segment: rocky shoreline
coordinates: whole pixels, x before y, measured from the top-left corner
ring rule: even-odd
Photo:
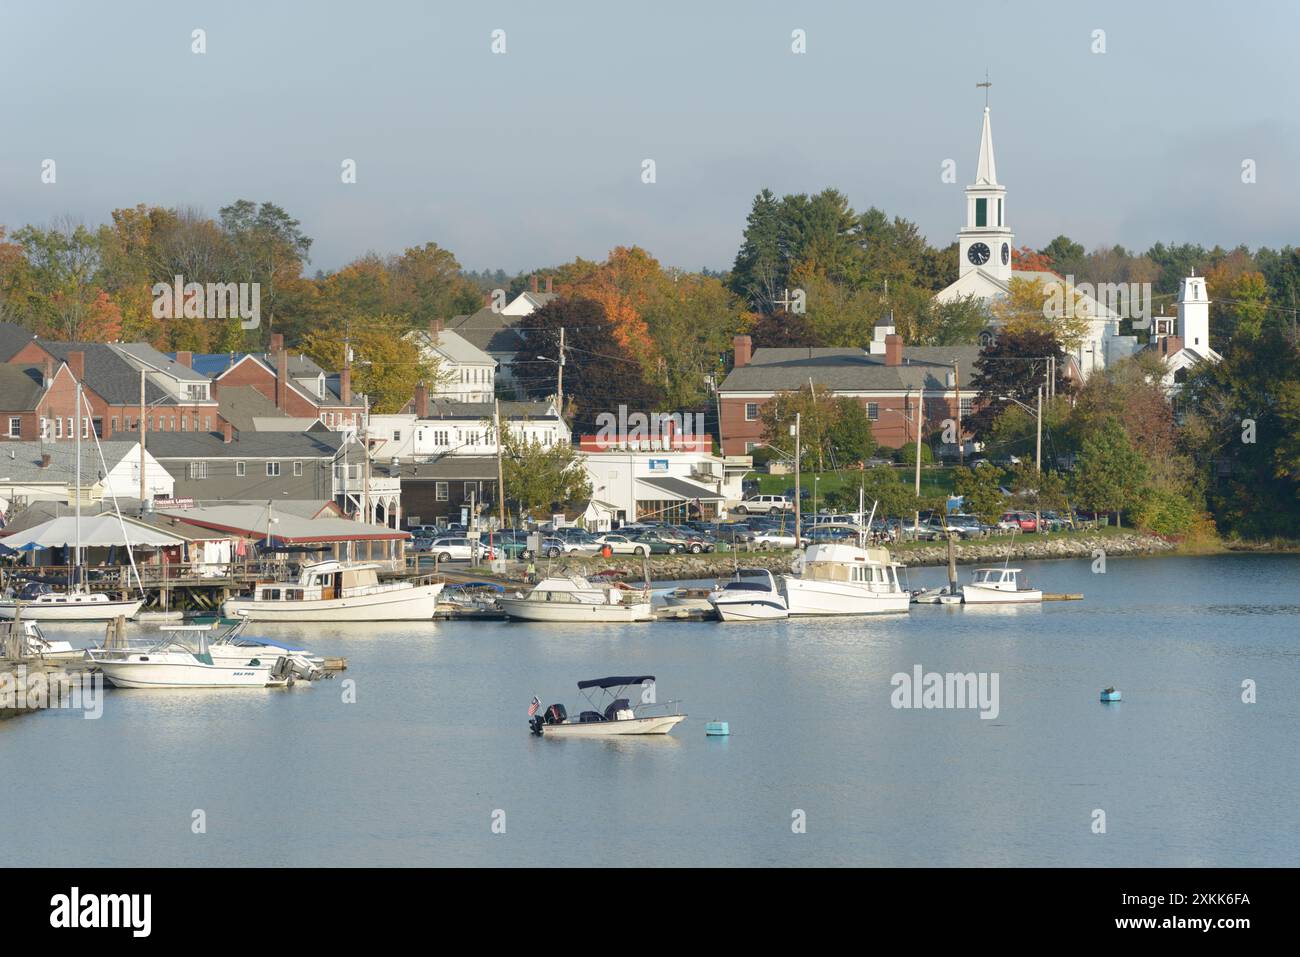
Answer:
[[[1026,538],[1008,542],[962,542],[956,544],[956,561],[961,564],[990,562],[1093,558],[1099,549],[1108,557],[1161,554],[1175,552],[1178,545],[1155,536],[1136,533],[1104,536]],[[754,552],[742,551],[696,555],[654,556],[650,559],[650,574],[653,581],[714,579],[728,576],[736,565],[765,568],[775,573],[790,572],[793,550]],[[564,569],[575,574],[588,575],[603,571],[620,580],[641,581],[642,562],[627,555],[610,558],[569,556],[538,564],[538,576]],[[910,567],[941,566],[947,563],[947,544],[909,546],[892,552],[898,562]]]

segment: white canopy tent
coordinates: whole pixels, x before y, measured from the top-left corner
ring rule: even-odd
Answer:
[[[81,517],[80,543],[83,548],[98,547],[159,547],[182,544],[183,540],[147,526],[108,514]],[[78,542],[77,521],[72,515],[55,518],[0,539],[0,544],[15,550],[33,546],[40,548],[74,547]]]

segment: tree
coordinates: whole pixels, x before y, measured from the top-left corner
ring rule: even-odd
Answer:
[[[591,485],[580,455],[568,442],[561,442],[546,446],[535,440],[527,440],[507,429],[502,441],[502,467],[505,485],[503,493],[505,502],[516,506],[520,511],[531,514],[535,509],[544,509],[549,512],[559,507],[573,504],[591,495]]]
[[[760,420],[763,424],[763,443],[788,460],[794,460],[795,438],[792,434],[797,417],[799,421],[800,449],[803,461],[817,471],[821,471],[829,464],[833,465],[837,462],[834,443],[835,429],[842,413],[842,406],[833,397],[829,389],[824,384],[798,390],[778,393],[760,408]]]
[[[1089,302],[1080,295],[1075,287],[1069,286],[1063,281],[1044,282],[1040,279],[1030,280],[1013,277],[1010,282],[1008,295],[995,301],[992,307],[993,316],[1000,326],[999,334],[1033,332],[1049,335],[1067,349],[1076,349],[1088,333],[1088,319],[1093,310]]]
[[[834,399],[834,416],[829,431],[829,439],[832,462],[838,467],[863,462],[873,454],[877,445],[866,410],[860,401],[845,396]]]
[[[439,374],[437,366],[422,358],[417,347],[402,336],[403,321],[399,316],[378,317],[376,324],[350,330],[353,355],[352,370],[353,391],[369,396],[372,411],[380,414],[395,413],[409,401],[420,381],[429,384],[437,381]],[[324,368],[334,370],[342,367],[345,347],[340,329],[329,328],[313,332],[299,343],[299,348]]]
[[[1013,398],[1033,407],[1037,400],[1038,389],[1047,383],[1048,367],[1047,357],[1056,356],[1056,389],[1059,394],[1069,391],[1065,375],[1065,354],[1051,330],[1039,328],[1022,328],[1015,330],[1001,330],[994,341],[982,349],[976,362],[971,388],[980,397],[975,410],[962,424],[979,437],[988,434],[994,423]]]
[[[14,239],[21,246],[30,271],[27,310],[36,329],[58,339],[85,342],[93,308],[99,297],[96,275],[100,264],[100,251],[96,236],[83,225],[64,218],[46,229],[28,225],[15,232]]]
[[[798,347],[820,347],[825,345],[812,328],[806,314],[796,314],[781,310],[776,312],[761,314],[753,322],[748,331],[754,348],[775,347],[781,348]]]
[[[240,200],[219,210],[220,226],[230,243],[233,255],[233,267],[239,271],[239,281],[260,283],[261,308],[266,321],[261,324],[265,332],[255,332],[253,336],[270,335],[276,329],[276,318],[279,310],[281,286],[298,278],[309,257],[312,240],[301,231],[299,222],[277,205],[266,201],[259,205],[247,200]]]
[[[1000,470],[988,463],[982,463],[973,469],[965,467],[959,467],[954,470],[954,484],[956,493],[963,497],[963,510],[967,513],[976,515],[981,521],[991,524],[996,522],[1004,510],[1004,497],[1001,491],[1002,474]]]
[[[654,290],[644,307],[645,321],[660,359],[656,370],[670,406],[680,410],[706,402],[706,377],[721,378],[722,358],[731,346],[732,334],[741,319],[740,306],[719,279],[701,275],[673,271],[668,275],[672,282]]]
[[[1075,475],[1075,497],[1077,502],[1085,508],[1098,512],[1114,512],[1120,523],[1122,511],[1138,504],[1147,476],[1147,466],[1144,458],[1133,446],[1119,421],[1112,417],[1088,434],[1083,440]]]

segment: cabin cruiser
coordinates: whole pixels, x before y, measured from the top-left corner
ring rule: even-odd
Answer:
[[[688,716],[677,711],[678,701],[632,706],[628,698],[620,696],[627,687],[655,682],[654,675],[638,676],[614,676],[578,682],[578,688],[591,705],[591,709],[581,711],[576,719],[570,718],[564,704],[553,704],[539,712],[540,700],[535,695],[529,709],[529,728],[536,736],[561,736],[665,735]],[[650,713],[658,709],[666,709],[671,706],[673,712]]]
[[[790,616],[850,615],[906,612],[910,610],[911,594],[900,586],[897,573],[899,565],[892,560],[888,550],[881,548],[863,548],[853,544],[828,542],[810,545],[805,553],[800,574],[781,575],[781,584]]]
[[[648,590],[631,588],[621,583],[595,584],[586,578],[574,575],[545,577],[526,593],[500,597],[497,602],[509,618],[542,622],[640,622],[653,620],[652,602]]]
[[[1014,568],[994,568],[975,569],[971,582],[962,587],[962,596],[965,604],[1037,603],[1042,601],[1043,593],[1038,589],[1023,587],[1018,576],[1022,569]]]
[[[113,600],[107,593],[74,591],[63,592],[47,591],[30,600],[24,600],[20,598],[0,600],[0,618],[11,619],[19,617],[41,621],[108,621],[119,617],[132,618],[138,613],[143,604],[143,599]]]
[[[785,596],[781,593],[771,572],[763,568],[740,568],[735,571],[731,580],[711,593],[707,600],[723,621],[749,621],[787,618],[789,614]]]
[[[222,606],[222,614],[230,619],[245,616],[254,621],[273,622],[330,621],[370,622],[414,620],[431,620],[435,613],[438,597],[445,586],[441,583],[418,584],[408,581],[378,582],[379,565],[330,560],[304,565],[296,582],[257,582],[252,595],[227,599]]]

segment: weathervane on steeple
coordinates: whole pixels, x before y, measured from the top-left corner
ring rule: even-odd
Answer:
[[[976,84],[977,88],[985,88],[986,106],[987,110],[989,103],[988,99],[989,97],[989,89],[992,84],[988,77],[988,71],[986,67],[986,77],[984,82],[978,83]]]

